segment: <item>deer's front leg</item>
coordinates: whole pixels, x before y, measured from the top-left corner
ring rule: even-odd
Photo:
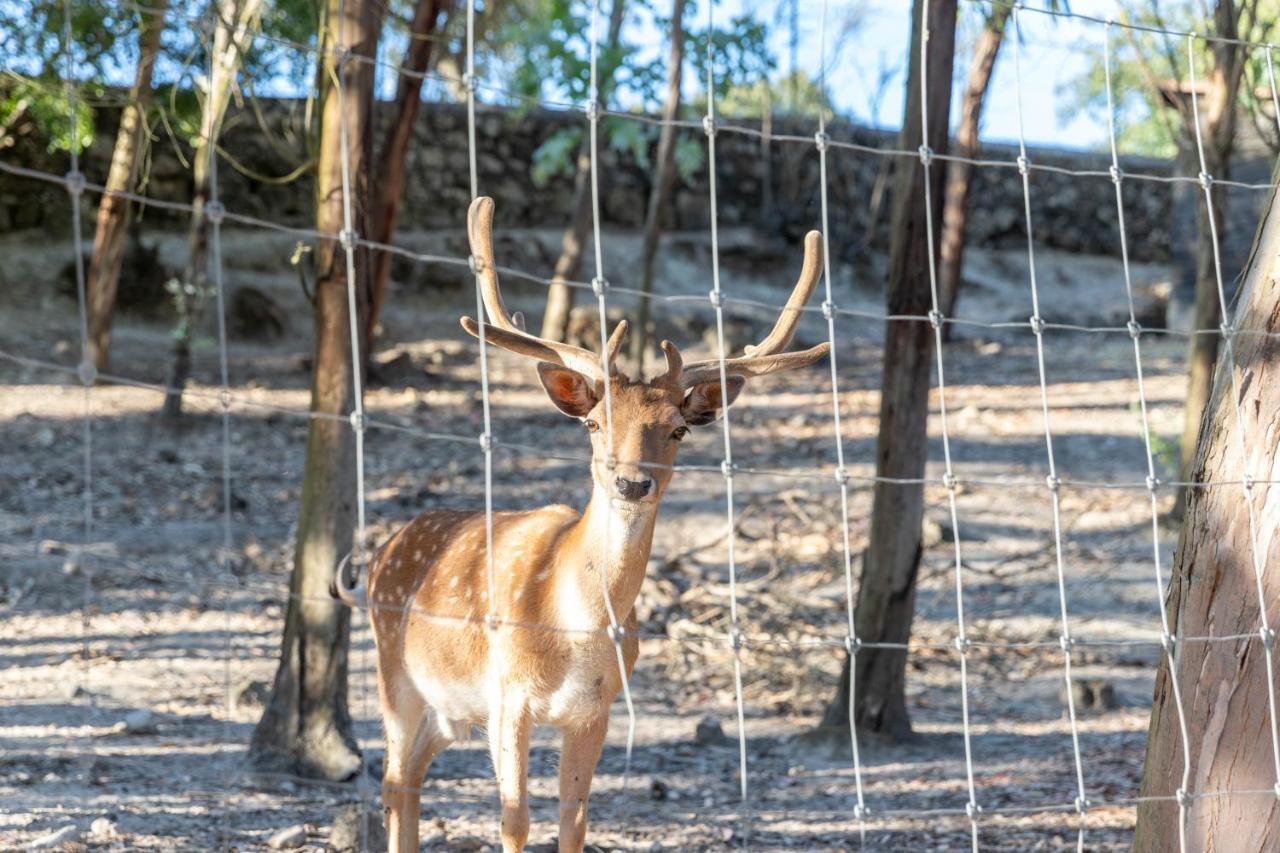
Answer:
[[[608,727],[607,705],[603,713],[584,727],[576,729],[564,728],[559,778],[560,788],[560,816],[559,853],[581,853],[584,848],[587,825],[587,804],[595,768],[601,754]]]
[[[529,738],[532,721],[526,703],[507,698],[491,711],[489,723],[490,748],[498,783],[501,806],[501,836],[504,853],[519,853],[526,843],[530,825],[528,808],[527,777]]]

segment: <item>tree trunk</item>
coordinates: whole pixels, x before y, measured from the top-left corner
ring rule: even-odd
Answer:
[[[1202,107],[1205,168],[1215,179],[1229,179],[1238,112],[1237,97],[1244,66],[1239,44],[1230,41],[1238,36],[1238,12],[1233,0],[1218,0],[1214,12],[1215,34],[1228,41],[1210,43],[1213,66],[1209,73]],[[1184,408],[1184,427],[1180,443],[1180,480],[1187,481],[1196,456],[1196,440],[1208,400],[1219,347],[1218,335],[1212,334],[1192,334],[1189,341],[1188,382]],[[1201,202],[1197,210],[1196,282],[1193,330],[1217,329],[1221,319],[1218,289],[1218,276],[1214,261],[1213,234],[1205,205]],[[1226,219],[1227,194],[1219,185],[1213,185],[1210,190],[1213,200],[1213,227],[1221,238]],[[1180,487],[1173,509],[1174,518],[1179,518],[1186,507],[1186,487]],[[1195,127],[1188,127],[1189,139],[1195,139]]]
[[[362,766],[347,706],[349,610],[329,597],[328,590],[337,563],[352,548],[356,491],[353,430],[346,420],[354,405],[354,382],[348,308],[348,283],[345,253],[335,239],[320,240],[316,250],[315,341],[311,411],[332,417],[312,417],[309,425],[294,563],[280,661],[270,701],[254,733],[250,757],[257,768],[332,780],[352,778]],[[325,50],[331,73],[342,76],[345,99],[335,85],[326,91],[322,110],[321,145],[317,179],[317,230],[332,234],[344,230],[341,126],[345,109],[354,227],[357,233],[368,233],[369,221],[367,201],[374,67],[370,62],[336,63],[333,50]],[[324,39],[327,48],[349,49],[358,56],[375,57],[379,29],[371,0],[329,0],[329,27]],[[355,248],[358,328],[370,304],[370,261],[368,249]]]
[[[671,193],[675,178],[675,161],[676,129],[673,124],[679,117],[684,47],[684,32],[683,27],[685,0],[673,0],[666,96],[662,116],[663,121],[658,144],[656,170],[648,205],[642,248],[640,289],[643,294],[640,299],[634,337],[631,344],[631,356],[637,367],[638,373],[642,374],[648,345],[650,300],[648,296],[652,289],[655,260],[661,233],[663,213]]]
[[[88,338],[90,356],[99,371],[105,371],[108,366],[114,308],[128,234],[131,201],[114,193],[134,191],[137,182],[147,106],[151,98],[153,70],[159,50],[168,0],[159,0],[153,9],[142,15],[139,30],[139,57],[128,101],[122,112],[106,186],[98,207],[94,243],[86,280]]]
[[[922,543],[923,485],[876,482],[868,544],[864,555],[855,620],[858,636],[864,643],[906,643],[910,636]],[[922,479],[927,457],[928,396],[933,356],[933,333],[928,324],[886,321],[876,473],[879,478]],[[956,16],[956,0],[916,0],[903,128],[898,147],[915,151],[923,142],[920,90],[921,60],[921,5],[927,5],[930,31],[928,71],[928,144],[936,154],[946,154]],[[890,262],[886,301],[890,315],[925,315],[932,309],[926,229],[925,172],[913,163],[896,169],[892,201]],[[904,696],[906,652],[900,649],[867,648],[856,655],[857,706],[854,710],[858,731],[897,739],[911,734]],[[823,727],[848,733],[850,660],[847,655],[838,691],[824,714]],[[933,222],[940,221],[945,180],[944,161],[934,160],[929,171]]]
[[[1171,797],[1182,787],[1184,757],[1170,680],[1176,678],[1182,694],[1190,744],[1189,794],[1271,788],[1275,783],[1266,661],[1259,637],[1260,613],[1248,514],[1250,500],[1256,513],[1261,552],[1257,554],[1268,625],[1274,628],[1280,615],[1280,538],[1273,535],[1280,523],[1280,486],[1273,482],[1280,459],[1275,436],[1280,427],[1280,343],[1262,334],[1245,334],[1232,339],[1233,358],[1218,365],[1192,473],[1196,481],[1240,481],[1249,475],[1259,481],[1246,496],[1237,485],[1192,490],[1172,572],[1168,606],[1174,636],[1255,635],[1236,642],[1192,642],[1178,645],[1173,668],[1165,656],[1158,671],[1140,796]],[[1280,850],[1280,802],[1273,796],[1194,796],[1188,805],[1187,850]],[[1241,331],[1280,335],[1280,211],[1274,191],[1257,232],[1236,309],[1234,326]],[[1178,807],[1174,801],[1139,801],[1134,847],[1135,851],[1178,850]],[[1231,371],[1235,372],[1240,400],[1234,400]],[[1235,432],[1242,428],[1246,453]],[[1237,421],[1237,404],[1244,422]]]
[[[941,233],[939,274],[939,310],[948,318],[954,315],[961,278],[971,189],[974,166],[961,160],[949,163]],[[996,6],[990,11],[986,26],[978,39],[969,69],[962,107],[961,121],[956,136],[956,155],[972,159],[978,155],[980,126],[985,98],[1001,45],[1011,6]],[[943,329],[944,339],[949,339],[952,326],[947,324]]]
[[[178,315],[171,362],[165,384],[166,390],[162,411],[166,417],[175,418],[181,416],[183,391],[190,375],[192,342],[206,296],[208,271],[208,222],[205,213],[210,191],[210,157],[214,155],[218,137],[228,102],[237,67],[261,8],[262,0],[215,0],[217,12],[209,83],[201,114],[201,130],[193,154],[192,171],[193,175],[192,214],[188,232],[188,254],[180,291],[175,296],[175,305]]]
[[[404,186],[408,147],[412,139],[420,107],[423,76],[430,64],[440,15],[452,6],[452,0],[418,0],[414,20],[411,27],[410,44],[401,68],[406,73],[400,73],[396,101],[396,113],[381,149],[377,168],[376,197],[371,215],[373,230],[371,237],[375,242],[388,244],[392,242]],[[373,254],[372,301],[365,335],[372,341],[378,332],[380,314],[391,269],[392,255],[389,251],[379,251]]]
[[[592,203],[590,173],[591,155],[589,137],[584,130],[583,140],[579,148],[570,223],[563,236],[560,256],[555,265],[543,317],[541,336],[558,341],[566,340],[575,295],[574,288],[567,283],[579,278],[587,235],[592,223]],[[613,0],[605,50],[615,50],[619,42],[625,10],[625,0]],[[602,108],[607,107],[609,92],[612,88],[608,80],[602,80],[599,86],[599,98]]]

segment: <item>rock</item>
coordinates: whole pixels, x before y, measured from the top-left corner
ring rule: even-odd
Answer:
[[[655,778],[651,780],[649,788],[649,796],[651,800],[658,801],[664,801],[668,798],[669,790],[668,786],[660,779]]]
[[[157,723],[154,715],[149,709],[140,709],[131,712],[113,726],[111,730],[115,734],[126,733],[136,735],[155,733],[157,729]]]
[[[77,842],[80,837],[79,830],[73,825],[68,825],[36,839],[28,844],[25,849],[34,850],[54,849]]]
[[[359,803],[352,803],[342,807],[335,815],[333,825],[330,831],[327,850],[342,853],[364,849],[375,850],[386,849],[387,841],[381,813],[365,804]],[[362,812],[364,816],[364,828],[360,827]]]
[[[235,693],[234,702],[236,710],[247,709],[259,709],[265,707],[270,695],[269,685],[260,680],[251,679],[242,683]]]
[[[697,724],[695,732],[695,742],[700,745],[707,746],[722,745],[728,741],[719,722],[711,716],[701,718]]]
[[[227,309],[228,328],[233,335],[245,339],[267,341],[279,339],[288,330],[288,320],[286,312],[275,300],[260,289],[250,286],[242,286],[232,292]]]
[[[1071,686],[1072,696],[1077,713],[1098,714],[1117,709],[1119,705],[1113,685],[1106,679],[1074,679]],[[1059,690],[1064,706],[1066,702],[1066,687]]]
[[[79,575],[81,571],[80,563],[74,559],[67,559],[62,566],[62,571],[65,576],[70,577],[74,577]]]
[[[99,817],[92,822],[90,826],[90,834],[95,841],[103,842],[115,839],[119,835],[117,825],[112,819],[105,817]]]
[[[307,834],[304,825],[295,825],[276,832],[268,841],[268,846],[272,849],[292,849],[300,847],[306,842]]]
[[[56,440],[56,434],[53,429],[46,427],[37,431],[34,437],[35,444],[42,448],[48,448],[53,446]]]

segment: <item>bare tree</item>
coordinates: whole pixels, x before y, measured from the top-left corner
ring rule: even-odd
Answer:
[[[152,76],[159,50],[168,0],[158,0],[154,8],[140,14],[138,37],[139,41],[139,57],[128,101],[122,111],[106,185],[98,207],[94,243],[86,280],[88,339],[90,355],[99,371],[108,367],[112,326],[117,292],[127,239],[132,201],[117,193],[132,192],[137,182],[146,125],[145,113],[152,94]]]
[[[295,555],[279,665],[268,705],[253,734],[250,756],[257,768],[334,780],[351,778],[362,766],[347,706],[347,684],[350,611],[327,594],[337,563],[352,548],[356,490],[353,431],[347,420],[355,401],[345,252],[334,239],[321,240],[316,249],[315,332],[311,411],[317,414],[309,424]],[[375,66],[369,61],[339,62],[337,55],[345,50],[358,57],[375,58],[380,27],[373,0],[330,0],[322,42],[326,74],[342,84],[327,87],[323,100],[317,188],[317,231],[334,235],[344,230],[343,145],[342,125],[345,120],[353,224],[358,233],[370,233],[368,196]],[[358,329],[370,306],[370,259],[367,249],[355,247],[355,288]]]
[[[974,166],[962,159],[949,163],[942,224],[938,286],[940,310],[947,317],[953,316],[959,292]],[[980,127],[984,103],[1012,7],[997,4],[987,11],[983,29],[978,38],[970,65],[961,110],[961,118],[955,141],[955,154],[963,158],[975,158],[978,152]],[[943,328],[944,336],[949,336],[950,325]]]
[[[670,46],[667,73],[667,91],[662,114],[663,121],[658,143],[656,168],[648,205],[642,247],[640,289],[643,294],[640,299],[635,333],[631,346],[631,357],[642,373],[649,336],[649,313],[655,261],[661,234],[663,213],[671,194],[675,178],[675,153],[677,130],[673,123],[679,118],[684,51],[684,18],[685,0],[673,0],[670,34]]]
[[[448,15],[453,5],[453,0],[418,0],[409,35],[410,43],[401,66],[397,91],[395,114],[380,151],[377,172],[376,196],[371,216],[374,229],[370,237],[376,242],[388,244],[392,242],[404,186],[407,156],[421,102],[421,92],[424,76],[431,62],[442,13]],[[380,314],[390,274],[392,254],[381,250],[373,256],[372,300],[366,333],[372,341],[377,332]]]
[[[561,251],[554,268],[542,324],[541,337],[563,342],[567,337],[575,293],[568,283],[579,277],[585,249],[587,233],[591,225],[591,196],[590,175],[591,155],[589,138],[585,133],[577,155],[573,201],[570,222],[562,238]],[[617,48],[625,15],[625,0],[613,0],[606,45],[610,51]],[[598,90],[602,107],[607,105],[610,86],[604,80]]]
[[[201,126],[192,161],[193,186],[192,199],[192,215],[188,231],[188,256],[182,279],[175,297],[179,323],[168,373],[163,409],[164,416],[175,418],[181,415],[183,392],[190,373],[192,339],[207,287],[208,261],[208,222],[205,212],[210,192],[210,158],[214,153],[238,66],[258,20],[263,0],[211,0],[215,17],[211,61],[211,70],[201,111]]]
[[[923,477],[927,455],[928,396],[933,354],[933,332],[926,323],[886,322],[876,463],[876,476],[868,547],[864,553],[855,623],[859,638],[866,643],[905,644],[910,636],[922,543]],[[957,0],[915,0],[901,148],[915,151],[923,142],[939,155],[947,152]],[[847,733],[853,717],[860,732],[890,737],[906,736],[911,730],[905,704],[905,646],[865,648],[856,655],[856,673],[847,655],[836,694],[824,713],[822,729]],[[890,262],[886,300],[889,315],[925,315],[932,309],[926,230],[925,175],[922,167],[896,169],[892,200]],[[928,140],[922,132],[921,73],[922,7],[927,7],[929,36],[928,87]],[[942,161],[934,161],[929,172],[933,221],[940,221],[945,177]],[[849,678],[856,678],[858,705],[850,709]]]
[[[1280,539],[1272,535],[1280,521],[1270,479],[1280,458],[1274,435],[1280,420],[1280,360],[1274,335],[1280,332],[1280,210],[1274,190],[1256,235],[1232,322],[1243,333],[1232,338],[1231,360],[1223,359],[1217,366],[1191,474],[1196,482],[1257,480],[1260,484],[1242,494],[1239,487],[1191,489],[1167,596],[1171,633],[1177,636],[1241,636],[1241,641],[1178,644],[1173,666],[1164,658],[1158,671],[1134,839],[1135,851],[1165,851],[1179,848],[1179,808],[1172,798],[1184,788],[1192,795],[1187,808],[1187,849],[1271,850],[1280,842],[1280,804],[1275,797],[1193,796],[1202,793],[1271,788],[1274,778],[1267,660],[1259,633],[1261,593],[1268,624],[1275,628],[1280,587]],[[1173,688],[1175,680],[1180,689],[1190,750],[1184,752]],[[1255,554],[1250,512],[1259,537]],[[1184,761],[1189,762],[1189,776],[1184,781]]]

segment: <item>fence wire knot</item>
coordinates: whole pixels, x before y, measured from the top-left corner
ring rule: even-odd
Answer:
[[[584,112],[588,121],[594,123],[598,121],[601,113],[601,106],[599,100],[593,97],[585,102],[584,107]]]
[[[95,383],[98,375],[97,369],[93,362],[87,358],[81,361],[77,367],[77,375],[81,382],[86,387],[90,387]]]
[[[928,320],[931,326],[935,331],[941,328],[944,322],[945,318],[943,314],[940,310],[934,309],[928,312]]]
[[[1161,635],[1160,644],[1162,649],[1167,654],[1172,655],[1176,649],[1177,639],[1167,631],[1163,631]]]
[[[462,75],[462,83],[464,88],[469,94],[474,95],[478,88],[478,78],[474,74],[467,72]]]
[[[1024,155],[1020,155],[1016,161],[1018,169],[1020,175],[1027,176],[1031,167],[1031,161]]]
[[[615,455],[610,455],[606,460],[606,470],[610,472],[614,471],[617,466],[617,459]]]
[[[1083,816],[1088,812],[1091,804],[1088,799],[1082,796],[1077,796],[1074,801],[1074,806],[1077,813]]]
[[[723,305],[723,295],[721,291],[717,289],[714,289],[708,293],[710,303],[713,308],[720,309]]]
[[[1255,478],[1249,473],[1242,474],[1242,486],[1247,492],[1252,490],[1255,484]]]
[[[479,435],[478,440],[480,446],[483,452],[489,453],[493,450],[494,442],[491,433],[487,432],[484,432]]]
[[[339,242],[344,251],[351,251],[354,247],[356,243],[356,233],[351,229],[344,229],[339,232]]]
[[[1126,327],[1130,337],[1135,340],[1139,339],[1143,330],[1141,325],[1135,320],[1130,320],[1126,325]]]
[[[601,276],[597,275],[592,278],[591,283],[592,290],[597,298],[602,298],[609,288],[609,282]]]
[[[871,810],[863,804],[857,804],[853,810],[853,818],[858,821],[863,821],[869,818],[871,814]],[[1280,783],[1277,783],[1277,787],[1280,788]]]
[[[1197,179],[1201,187],[1207,191],[1209,190],[1214,182],[1214,178],[1207,172],[1201,171],[1198,175]]]
[[[1042,335],[1046,327],[1045,321],[1040,315],[1036,314],[1029,318],[1029,325],[1034,334],[1038,336]]]
[[[222,223],[226,214],[226,207],[219,201],[210,201],[204,207],[204,214],[207,220],[212,224],[216,226]]]
[[[950,491],[954,491],[958,485],[958,481],[953,472],[947,471],[949,472],[944,473],[942,480],[944,487]]]
[[[1157,491],[1161,484],[1161,482],[1156,476],[1148,475],[1145,479],[1145,484],[1148,491],[1153,492]]]
[[[1109,173],[1113,182],[1118,185],[1121,184],[1125,176],[1123,170],[1117,165],[1112,165],[1109,169]]]
[[[363,411],[357,410],[351,412],[349,416],[349,421],[354,432],[363,432],[366,427],[366,420]]]
[[[824,300],[821,306],[822,313],[825,319],[830,320],[834,319],[838,307],[830,300]]]
[[[229,410],[232,403],[232,396],[229,390],[225,389],[220,390],[219,399],[221,406],[224,410]]]
[[[927,145],[921,145],[918,149],[918,156],[923,166],[927,167],[931,164],[934,154],[931,148]]]
[[[849,478],[849,474],[847,468],[843,466],[839,466],[834,473],[834,478],[837,483],[842,486],[847,485]]]
[[[1270,649],[1274,643],[1276,636],[1275,630],[1264,624],[1259,630],[1259,636],[1264,648]]]
[[[745,644],[745,639],[743,633],[735,627],[729,631],[729,642],[732,649],[736,652],[741,650]]]
[[[1233,336],[1235,331],[1233,326],[1226,322],[1222,322],[1219,326],[1219,332],[1223,339],[1229,341]]]
[[[714,116],[710,114],[703,115],[702,124],[704,132],[708,137],[715,137],[717,130],[717,122]]]
[[[84,192],[86,185],[86,179],[84,174],[78,170],[71,170],[64,174],[64,184],[69,194],[74,198],[79,198]]]
[[[721,473],[726,480],[731,480],[736,466],[730,460],[723,460],[720,465]]]
[[[1060,478],[1053,474],[1051,474],[1046,477],[1046,486],[1052,493],[1056,494],[1060,491],[1061,483]]]
[[[851,635],[847,635],[844,642],[846,650],[851,656],[855,656],[860,650],[862,646],[862,641],[858,637]]]
[[[976,820],[978,816],[982,814],[982,807],[975,800],[970,800],[965,807],[965,812],[968,818],[972,821]]]
[[[972,641],[965,635],[955,637],[954,645],[955,649],[962,655],[966,655],[972,650]]]
[[[1179,806],[1184,808],[1189,806],[1192,798],[1189,793],[1183,788],[1179,788],[1175,793],[1175,799]]]
[[[1059,643],[1060,647],[1064,653],[1069,654],[1073,651],[1076,640],[1068,634],[1064,634],[1059,637]]]
[[[817,131],[814,136],[816,148],[819,153],[824,153],[828,150],[829,136],[823,131]]]
[[[619,626],[616,626],[612,625],[606,626],[605,632],[610,641],[615,643],[619,642],[622,637],[625,633],[625,629]]]

